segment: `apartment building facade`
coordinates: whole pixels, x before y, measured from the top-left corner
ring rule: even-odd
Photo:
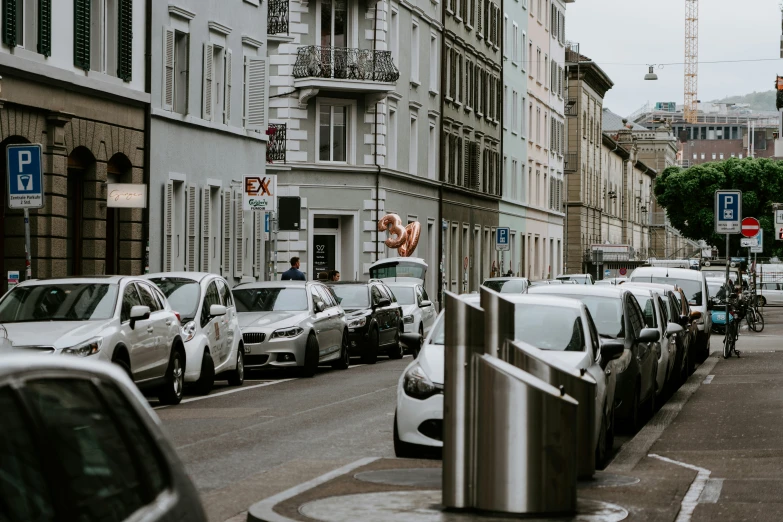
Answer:
[[[564,157],[566,144],[565,121],[565,96],[566,85],[565,62],[566,48],[565,31],[566,5],[574,0],[528,0],[528,27],[526,35],[526,65],[528,77],[527,124],[528,149],[526,171],[522,175],[526,207],[526,229],[520,245],[524,262],[524,275],[532,279],[553,277],[566,271],[563,264],[564,232]]]
[[[142,273],[145,211],[140,208],[114,208],[106,191],[109,183],[130,183],[142,190],[147,186],[144,171],[147,152],[145,141],[145,109],[150,97],[145,91],[145,36],[146,2],[142,0],[5,0],[2,5],[2,44],[0,48],[0,123],[3,158],[8,144],[41,143],[43,150],[44,208],[30,211],[32,269],[33,277],[54,277],[85,274]],[[0,175],[0,273],[16,270],[24,275],[25,265],[23,211],[7,208],[5,160],[1,161]],[[4,276],[0,292],[7,288]]]
[[[176,5],[165,2],[151,2],[152,51],[151,55],[150,192],[150,271],[201,271],[219,273],[234,283],[263,279],[265,274],[264,214],[242,211],[242,181],[244,175],[265,176],[267,141],[267,82],[266,31],[267,9],[258,1],[215,3],[208,0],[180,0]]]
[[[270,66],[269,125],[285,132],[285,159],[267,164],[268,173],[278,175],[278,193],[283,196],[299,196],[301,203],[300,230],[279,233],[277,272],[287,269],[287,258],[299,255],[303,270],[310,279],[327,270],[339,270],[344,280],[367,278],[371,262],[400,254],[385,245],[389,233],[378,229],[378,222],[385,214],[398,213],[404,226],[417,221],[422,230],[413,256],[423,258],[430,267],[427,291],[436,296],[441,228],[439,221],[441,93],[439,61],[442,45],[441,5],[435,3],[383,0],[368,3],[355,0],[286,1],[269,3],[268,35]]]

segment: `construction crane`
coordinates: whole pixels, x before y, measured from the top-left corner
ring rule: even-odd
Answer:
[[[698,101],[697,97],[698,89],[698,0],[685,0],[685,56],[684,79],[684,121],[690,123],[697,123],[698,113]]]

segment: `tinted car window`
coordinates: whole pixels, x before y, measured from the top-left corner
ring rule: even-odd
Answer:
[[[646,327],[653,328],[657,327],[656,313],[653,298],[649,295],[634,295],[642,310],[644,321]]]
[[[130,313],[133,306],[141,306],[142,302],[140,297],[134,284],[128,284],[125,289],[123,296],[121,314],[121,322],[129,321],[130,317]]]
[[[323,286],[317,285],[315,287],[324,302],[326,307],[329,308],[333,307],[337,305],[336,301],[333,298],[331,293]]]
[[[135,462],[121,434],[124,430],[113,422],[90,382],[75,379],[28,381],[24,392],[41,419],[51,448],[58,456],[63,475],[57,484],[66,491],[74,520],[81,522],[120,522],[129,517],[132,513],[146,504],[142,477],[138,474]]]
[[[0,323],[70,320],[75,321],[105,319],[111,318],[114,314],[118,291],[118,285],[112,284],[40,284],[29,286],[19,286],[7,293],[0,302]]]
[[[326,304],[321,296],[317,291],[317,289],[314,285],[310,289],[311,297],[313,304],[314,312],[318,314],[318,305],[319,303],[325,307],[326,307]]]
[[[231,292],[228,286],[225,281],[219,279],[215,281],[217,283],[222,302],[226,307],[233,307],[233,300]]]
[[[160,311],[160,305],[154,294],[152,290],[148,285],[141,283],[137,283],[137,287],[141,296],[142,301],[144,305],[149,307],[151,312]]]
[[[594,359],[598,357],[599,349],[600,351],[599,335],[591,315],[589,309],[585,309],[587,320],[588,327],[590,331],[591,341]]]
[[[370,305],[368,287],[365,285],[344,285],[335,285],[329,286],[339,299],[340,305],[345,309],[354,309],[369,308]]]
[[[640,309],[638,304],[635,299],[630,298],[628,302],[629,314],[629,318],[634,338],[638,338],[642,329],[644,328],[644,320]]]
[[[371,288],[372,304],[374,305],[378,305],[380,301],[381,297],[381,293],[380,292],[376,286],[372,286]]]
[[[238,312],[257,312],[280,311],[308,311],[308,299],[307,294],[304,288],[250,288],[244,289],[240,288],[233,291],[236,307]]]
[[[221,299],[215,281],[209,282],[209,284],[205,293],[203,305],[200,318],[201,328],[205,327],[211,318],[210,315],[210,310],[212,305],[221,305]]]
[[[428,294],[427,293],[425,288],[421,287],[422,296],[423,300],[429,300]]]
[[[29,427],[23,415],[21,406],[8,387],[0,388],[0,411],[3,417],[3,427],[0,431],[0,500],[0,521],[38,521],[43,522],[54,520],[54,510],[39,457],[40,452],[35,446]]]

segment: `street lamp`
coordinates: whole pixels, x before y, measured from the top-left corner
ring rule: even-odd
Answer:
[[[644,76],[644,80],[658,80],[658,76],[654,73],[654,69],[655,65],[649,65],[649,72]]]

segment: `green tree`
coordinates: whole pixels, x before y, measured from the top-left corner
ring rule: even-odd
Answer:
[[[783,254],[783,247],[775,240],[777,232],[774,228],[772,204],[783,203],[783,162],[766,159],[738,159],[732,158],[724,161],[707,163],[684,169],[677,167],[669,167],[656,179],[655,192],[658,203],[666,209],[672,225],[693,240],[703,239],[708,243],[719,248],[721,255],[725,255],[725,236],[716,234],[714,223],[715,191],[730,189],[742,191],[742,217],[757,217],[764,232],[764,252],[759,255],[765,257]],[[746,255],[747,249],[740,247],[740,234],[730,237],[730,252],[734,255]]]

